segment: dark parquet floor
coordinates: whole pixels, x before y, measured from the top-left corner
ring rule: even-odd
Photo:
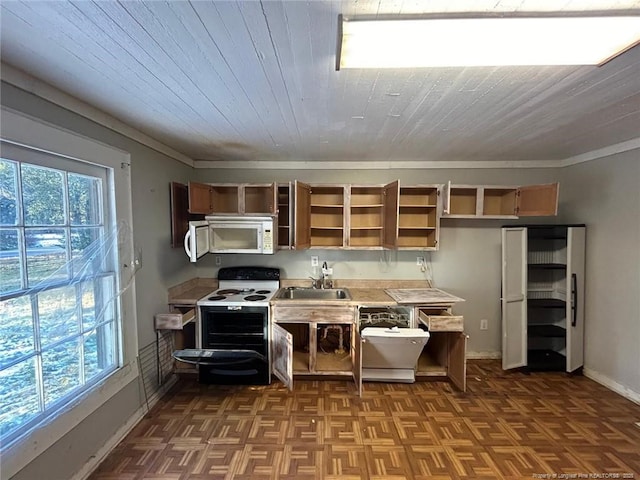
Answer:
[[[415,479],[640,478],[640,406],[626,399],[583,376],[560,373],[503,372],[497,360],[469,361],[466,394],[455,390],[448,382],[432,381],[409,384],[366,383],[362,398],[355,396],[355,387],[350,381],[296,381],[293,393],[277,382],[267,386],[208,386],[182,379],[127,436],[93,473],[90,480],[319,479]]]

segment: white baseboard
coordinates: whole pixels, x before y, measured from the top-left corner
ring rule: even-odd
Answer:
[[[483,352],[467,352],[466,357],[468,359],[498,359],[502,358],[501,352],[497,351],[487,351]]]
[[[640,404],[640,393],[634,391],[598,372],[584,367],[583,370],[583,374],[587,377],[615,392],[632,401],[635,403]]]
[[[582,372],[585,376],[628,399],[635,403],[640,404],[640,393],[634,391],[625,386],[594,370],[584,367]],[[489,352],[467,352],[466,359],[501,359],[501,352]]]
[[[133,429],[146,414],[178,380],[178,375],[173,375],[165,385],[151,395],[146,403],[142,405],[106,443],[95,455],[91,457],[87,463],[73,476],[71,480],[86,480],[98,467],[107,456]]]

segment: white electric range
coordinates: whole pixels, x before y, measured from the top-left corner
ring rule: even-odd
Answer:
[[[200,382],[211,384],[268,384],[270,380],[269,325],[269,302],[280,287],[280,272],[279,268],[261,267],[229,267],[218,270],[218,289],[203,297],[197,301],[196,332],[196,349],[179,351],[173,355],[180,360],[198,364]]]

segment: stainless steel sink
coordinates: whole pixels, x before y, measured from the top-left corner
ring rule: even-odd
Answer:
[[[301,287],[289,287],[284,289],[283,289],[276,295],[275,299],[289,299],[294,300],[298,299],[337,300],[351,300],[351,296],[348,290],[343,288],[323,289],[317,289]]]

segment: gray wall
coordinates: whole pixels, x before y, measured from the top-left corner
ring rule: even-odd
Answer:
[[[136,293],[139,346],[144,346],[155,340],[153,325],[153,314],[166,310],[167,288],[195,275],[195,269],[185,261],[184,251],[170,249],[169,181],[186,181],[193,176],[194,169],[75,114],[3,82],[0,91],[3,105],[129,152],[131,157],[134,245],[142,251],[142,268],[136,273]],[[15,476],[15,480],[49,479],[54,480],[69,479],[87,462],[141,406],[143,401],[139,385],[134,382],[124,389]]]
[[[587,224],[586,244],[585,368],[606,379],[616,383],[618,388],[631,390],[640,400],[640,149],[565,168],[562,190],[566,205],[564,214],[567,221]]]

